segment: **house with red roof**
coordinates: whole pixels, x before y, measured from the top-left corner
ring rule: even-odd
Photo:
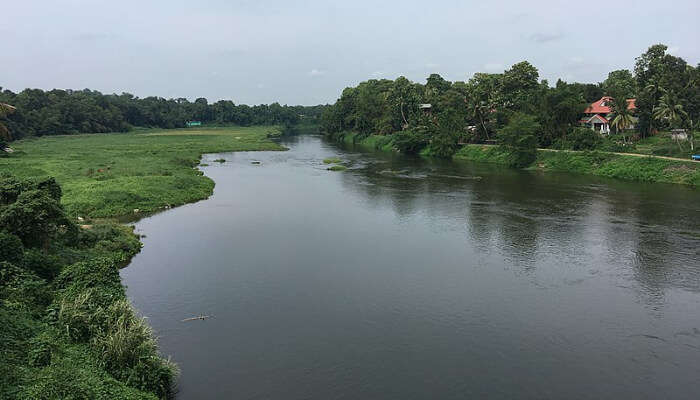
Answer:
[[[611,105],[613,99],[609,96],[605,96],[589,105],[584,112],[584,114],[579,122],[582,126],[586,126],[602,134],[610,134],[610,124],[614,116],[614,115]],[[626,99],[628,110],[632,111],[636,110],[636,106],[635,99]],[[634,124],[628,128],[634,129]]]

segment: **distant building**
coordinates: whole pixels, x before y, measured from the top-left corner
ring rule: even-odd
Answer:
[[[432,108],[432,105],[428,103],[424,103],[426,104],[419,104],[419,109],[425,112],[430,112]]]
[[[200,126],[202,125],[201,121],[189,121],[185,123],[187,127]]]
[[[686,140],[689,138],[685,129],[672,129],[671,132],[671,138],[674,140]]]
[[[614,117],[614,114],[611,105],[613,99],[609,96],[605,96],[597,101],[592,103],[584,112],[583,116],[579,122],[582,126],[586,126],[602,134],[610,134],[610,123]],[[627,108],[632,111],[636,110],[636,99],[627,99]],[[634,129],[634,124],[628,128]],[[632,119],[636,121],[636,117]]]

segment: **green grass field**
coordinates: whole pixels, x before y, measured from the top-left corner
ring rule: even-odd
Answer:
[[[9,172],[20,177],[54,176],[64,190],[63,203],[69,215],[95,218],[127,215],[138,209],[142,212],[153,212],[168,205],[173,206],[207,198],[212,192],[215,183],[195,168],[202,154],[231,151],[284,150],[284,148],[268,139],[268,134],[278,134],[278,127],[225,127],[169,130],[157,129],[143,129],[125,133],[96,134],[44,137],[13,142],[14,153],[8,157],[0,158],[0,172]]]

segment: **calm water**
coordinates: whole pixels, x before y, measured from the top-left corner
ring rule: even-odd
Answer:
[[[630,183],[580,176],[511,171],[483,165],[433,162],[389,155],[346,151],[311,135],[287,141],[288,152],[215,154],[204,156],[204,172],[218,183],[211,199],[164,212],[136,223],[139,232],[146,235],[144,249],[122,273],[131,301],[148,319],[160,337],[161,349],[182,367],[179,399],[462,399],[466,398],[581,399],[697,399],[700,394],[700,191],[683,187]],[[352,165],[347,172],[329,172],[321,160],[336,155]],[[200,313],[215,316],[205,321],[180,322]],[[223,156],[225,164],[210,162]]]

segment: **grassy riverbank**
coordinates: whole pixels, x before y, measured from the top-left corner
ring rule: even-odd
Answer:
[[[120,134],[94,134],[44,137],[19,141],[12,144],[15,151],[10,157],[0,158],[0,171],[7,171],[20,177],[54,176],[64,191],[63,203],[69,215],[85,217],[113,217],[133,213],[134,208],[144,212],[156,211],[166,206],[175,206],[206,198],[212,193],[214,182],[200,173],[196,168],[201,154],[228,151],[283,150],[281,146],[268,140],[267,135],[280,132],[277,127],[219,127],[213,128],[165,130],[161,129],[141,130]]]
[[[110,218],[132,213],[137,208],[146,212],[205,198],[211,195],[214,183],[195,168],[202,153],[229,151],[284,149],[267,139],[268,134],[278,132],[273,127],[251,127],[186,130],[141,130],[124,134],[84,135],[41,138],[13,143],[16,153],[0,159],[0,332],[0,348],[4,349],[0,362],[0,398],[37,399],[145,399],[168,398],[173,395],[176,367],[159,355],[154,336],[147,324],[129,305],[118,272],[140,249],[141,244],[130,228],[112,222]],[[55,176],[61,188],[51,180],[47,176]],[[35,240],[39,235],[47,235],[43,241]]]
[[[691,185],[700,185],[700,163],[671,160],[649,156],[638,156],[596,151],[557,151],[540,149],[537,153],[537,159],[527,168],[535,170],[569,172],[601,176],[635,181],[669,183]],[[452,159],[500,164],[504,165],[508,164],[508,155],[498,146],[468,145],[463,147],[454,155]],[[372,149],[386,151],[395,151],[391,136],[372,135],[361,139],[357,134],[348,132],[335,137],[336,140],[349,144],[353,144]],[[430,156],[427,148],[420,153],[424,156]]]

